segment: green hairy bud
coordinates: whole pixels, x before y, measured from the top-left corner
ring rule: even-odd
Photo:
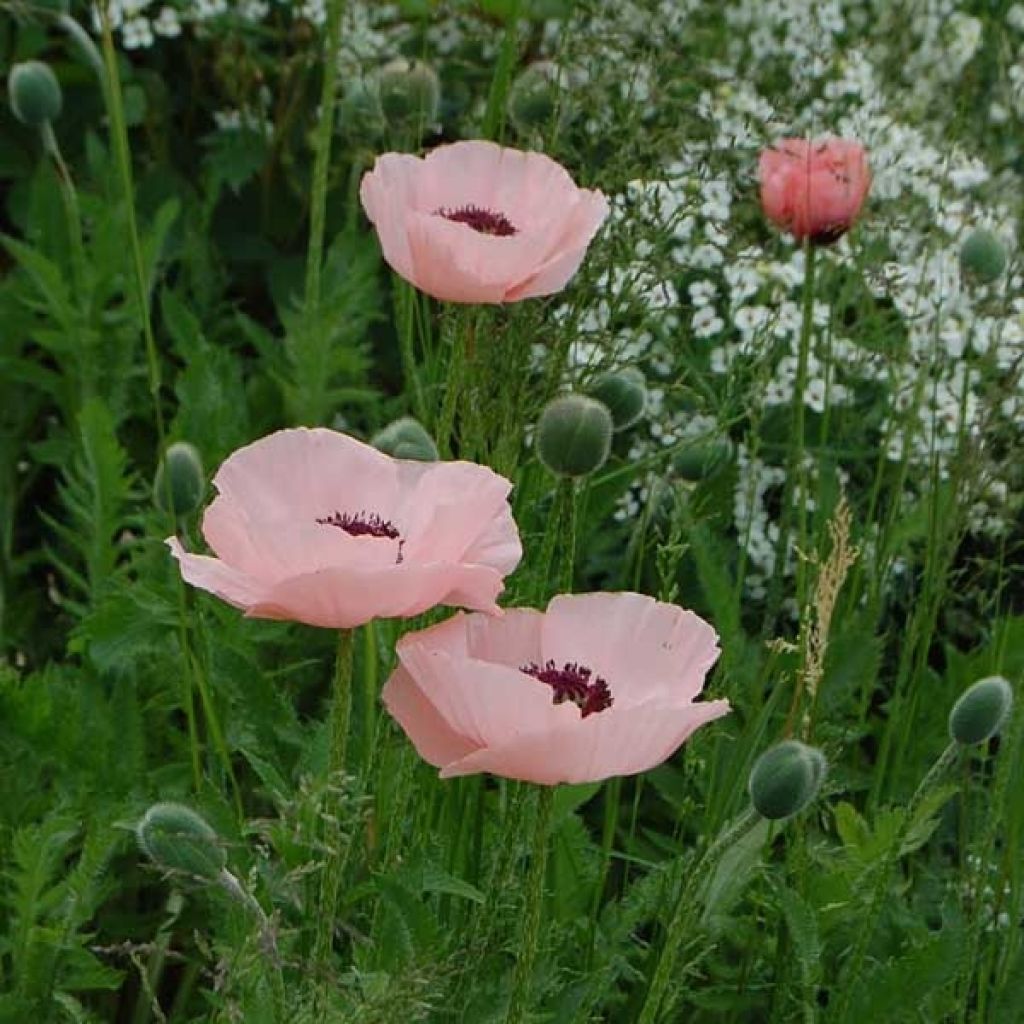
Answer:
[[[647,398],[646,381],[641,371],[632,367],[621,370],[603,374],[596,378],[589,388],[588,393],[607,407],[611,415],[615,432],[623,431],[633,426],[643,417]]]
[[[137,826],[136,833],[140,848],[157,866],[166,871],[185,874],[193,878],[219,883],[226,864],[226,852],[218,834],[200,815],[186,806],[173,803],[158,803],[151,806]]]
[[[612,415],[603,403],[583,395],[569,395],[552,401],[544,409],[537,424],[536,445],[538,456],[545,467],[556,476],[584,477],[598,470],[609,457],[613,426]]]
[[[672,457],[672,469],[676,475],[686,481],[697,482],[709,476],[732,457],[732,444],[728,439],[722,438],[685,447]]]
[[[154,483],[154,499],[158,508],[165,512],[172,511],[176,518],[186,516],[198,509],[203,499],[206,485],[201,458],[196,448],[187,442],[176,442],[168,447],[166,454],[158,467]]]
[[[997,235],[986,229],[975,229],[963,242],[960,252],[960,265],[963,276],[980,284],[988,284],[996,280],[1005,270],[1007,262],[1007,255],[1005,247]]]
[[[440,83],[437,75],[431,67],[419,61],[410,62],[401,57],[390,62],[378,71],[376,78],[376,89],[381,110],[388,123],[400,130],[413,130],[421,132],[437,120],[440,104]]]
[[[951,738],[957,743],[965,746],[983,743],[999,732],[1009,715],[1013,704],[1013,691],[1008,681],[1000,676],[991,676],[978,681],[966,690],[954,704],[949,717],[949,730]]]
[[[15,64],[11,67],[8,77],[8,90],[10,106],[16,118],[30,127],[39,128],[53,121],[60,115],[62,107],[62,91],[53,70],[43,62],[33,60]]]
[[[754,808],[762,817],[772,820],[785,819],[801,811],[817,796],[826,773],[827,765],[824,755],[818,750],[795,740],[787,740],[763,752],[754,763],[749,779],[749,793]]]
[[[557,66],[550,62],[542,61],[530,65],[516,77],[510,89],[508,99],[508,114],[517,131],[523,135],[545,131],[550,128],[564,108],[563,96],[564,90],[560,87],[558,79],[559,72]]]
[[[379,450],[396,458],[424,461],[436,461],[439,457],[438,449],[433,439],[422,425],[415,418],[406,416],[396,420],[386,426],[372,437],[370,443]]]

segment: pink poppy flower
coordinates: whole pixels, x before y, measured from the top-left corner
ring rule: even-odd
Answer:
[[[642,772],[664,761],[700,726],[729,712],[729,701],[694,702],[719,652],[715,629],[693,613],[633,592],[555,596],[544,613],[529,609],[509,609],[501,619],[460,614],[439,625],[404,636],[396,646],[400,664],[383,689],[383,701],[425,760],[440,768],[441,778],[484,772],[542,784],[577,783]]]
[[[761,152],[759,168],[762,206],[767,218],[799,240],[809,238],[813,244],[827,244],[835,241],[849,229],[861,211],[871,184],[871,174],[863,147],[855,140],[833,139],[815,142],[804,139],[786,139]]]
[[[435,298],[460,303],[505,303],[554,293],[562,289],[579,268],[589,243],[608,214],[608,204],[602,192],[578,188],[563,167],[543,154],[504,148],[487,141],[463,141],[433,149],[425,158],[395,153],[382,154],[362,180],[360,194],[365,213],[376,228],[385,260],[396,272],[419,289]]]
[[[219,494],[203,515],[202,531],[216,557],[186,553],[176,537],[167,540],[187,582],[213,593],[253,617],[289,620],[330,628],[351,628],[379,617],[409,617],[444,603],[497,613],[496,599],[503,588],[503,577],[515,568],[523,552],[507,499],[512,484],[486,467],[466,462],[429,462],[397,460],[344,434],[326,429],[292,429],[279,431],[231,454],[212,480]]]

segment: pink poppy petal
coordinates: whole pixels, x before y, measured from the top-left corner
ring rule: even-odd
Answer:
[[[465,632],[468,657],[481,661],[494,663],[518,669],[530,664],[541,663],[541,634],[543,614],[533,609],[525,608],[506,609],[500,618],[478,614],[465,616]]]
[[[409,564],[404,562],[384,569],[342,566],[294,576],[281,581],[266,589],[259,602],[249,608],[247,614],[253,617],[294,620],[327,628],[352,628],[376,618],[407,617],[422,613],[437,605],[463,606],[482,611],[497,612],[496,598],[503,588],[502,578],[495,570],[481,566],[442,564]]]
[[[558,596],[550,602],[543,624],[542,645],[544,659],[552,659],[559,666],[567,662],[579,662],[607,681],[617,707],[641,704],[653,699],[683,703],[691,700],[701,691],[706,673],[718,657],[717,635],[710,625],[693,613],[644,595],[625,592]]]
[[[550,687],[506,666],[453,656],[424,642],[402,642],[398,653],[402,665],[412,675],[420,689],[453,731],[477,747],[506,743],[511,738],[550,728],[559,721],[579,716],[578,710],[570,705],[553,705]]]
[[[463,553],[462,560],[468,563],[486,565],[496,569],[504,575],[510,574],[519,564],[524,553],[518,529],[510,508],[506,506],[488,521],[486,527]]]
[[[258,581],[215,558],[187,553],[175,536],[165,541],[173,556],[178,562],[182,576],[186,582],[211,593],[236,607],[244,609],[260,599],[265,590],[264,586]]]
[[[279,431],[238,450],[223,463],[212,481],[217,490],[252,518],[268,520],[295,520],[312,526],[316,519],[335,513],[371,513],[389,518],[397,501],[397,472],[391,459],[374,448],[340,432],[326,429],[297,428]]]
[[[385,260],[400,275],[409,280],[413,272],[413,262],[406,231],[403,210],[415,203],[416,176],[422,161],[409,155],[390,153],[377,157],[373,169],[364,174],[360,186],[360,199],[368,218],[375,226]]]
[[[613,708],[578,721],[567,720],[555,727],[509,738],[500,745],[483,747],[442,767],[440,774],[444,779],[486,771],[507,778],[547,785],[575,784],[646,771],[665,761],[701,726],[728,713],[730,709],[728,701],[718,700],[679,707],[650,703],[615,712]]]
[[[466,756],[477,748],[451,728],[420,689],[411,674],[400,664],[383,687],[381,697],[387,709],[410,739],[420,756],[430,764],[439,767]]]

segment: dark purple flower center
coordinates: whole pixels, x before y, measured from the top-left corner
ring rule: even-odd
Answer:
[[[553,660],[549,660],[542,666],[532,663],[522,666],[521,671],[550,686],[553,692],[553,704],[560,704],[568,701],[574,703],[579,709],[583,718],[611,707],[613,700],[608,684],[602,677],[594,676],[590,668],[574,662],[568,662],[559,670]]]
[[[454,222],[463,224],[482,234],[493,236],[505,237],[517,234],[517,229],[504,214],[479,207],[470,204],[457,209],[443,208],[436,209],[435,214]]]
[[[366,536],[399,541],[396,563],[403,561],[402,549],[404,542],[397,528],[389,521],[376,514],[361,511],[357,513],[334,513],[326,517],[317,518],[316,522],[320,525],[328,525],[342,529],[351,536],[360,537]]]

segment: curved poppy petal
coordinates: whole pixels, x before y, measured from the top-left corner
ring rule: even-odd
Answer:
[[[221,559],[186,552],[176,537],[170,537],[165,542],[178,562],[183,578],[190,584],[213,594],[236,607],[245,608],[260,599],[265,589],[260,582],[224,563]]]

